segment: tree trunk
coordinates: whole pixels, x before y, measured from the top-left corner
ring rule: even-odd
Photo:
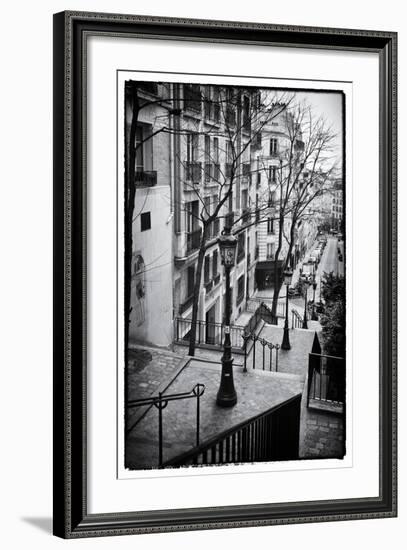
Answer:
[[[200,290],[202,275],[202,271],[205,255],[206,249],[205,245],[206,241],[206,227],[204,227],[199,251],[198,256],[197,268],[196,269],[194,287],[194,294],[192,312],[191,326],[189,340],[189,349],[188,354],[193,357],[195,353],[196,341],[196,334],[198,311],[200,294]]]
[[[277,250],[275,254],[274,265],[274,287],[272,304],[271,311],[272,317],[276,317],[279,294],[281,287],[282,280],[279,276],[278,261],[282,246],[282,240],[284,225],[284,217],[280,212],[279,221],[279,237],[278,246]]]
[[[125,165],[125,185],[124,196],[125,236],[124,283],[124,309],[125,337],[124,348],[125,372],[127,376],[129,334],[131,310],[131,285],[132,263],[133,241],[132,230],[136,191],[135,182],[135,139],[139,108],[138,107],[137,91],[133,84],[132,93],[132,104],[133,110],[129,136],[127,147],[127,157],[128,161]]]

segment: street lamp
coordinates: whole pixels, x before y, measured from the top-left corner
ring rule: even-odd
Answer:
[[[289,337],[288,314],[288,303],[289,287],[291,283],[293,274],[293,273],[289,266],[284,272],[284,283],[286,286],[286,314],[285,319],[283,339],[282,343],[281,348],[285,350],[290,350],[291,348]]]
[[[307,296],[309,284],[309,280],[305,280],[303,284],[305,291],[305,304],[304,313],[302,329],[308,329],[307,314]]]
[[[317,321],[318,320],[318,316],[316,315],[315,308],[315,292],[316,294],[317,283],[315,275],[314,274],[313,283],[312,281],[313,289],[313,299],[312,314],[311,318],[313,321]]]
[[[230,228],[226,226],[218,240],[218,244],[220,249],[221,262],[225,269],[226,294],[225,305],[225,322],[224,320],[225,329],[224,350],[222,358],[222,368],[220,385],[217,396],[217,405],[224,407],[231,407],[235,405],[237,401],[237,397],[233,380],[233,358],[231,354],[230,325],[231,305],[230,278],[230,270],[235,264],[237,241],[236,237],[230,234]]]

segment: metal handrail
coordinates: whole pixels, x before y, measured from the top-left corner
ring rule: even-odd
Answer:
[[[162,418],[162,412],[167,406],[169,402],[184,399],[188,399],[196,397],[197,401],[196,418],[196,446],[199,446],[200,442],[200,438],[199,434],[200,428],[200,397],[204,394],[205,388],[205,384],[198,383],[188,392],[176,393],[163,396],[163,392],[159,392],[158,396],[127,401],[126,406],[128,408],[153,405],[158,409],[159,419],[159,453],[158,466],[162,468],[163,460],[163,441]]]
[[[297,328],[302,328],[303,324],[303,319],[299,313],[294,309],[291,310],[292,314],[292,329]]]
[[[266,348],[268,349],[269,359],[268,364],[269,368],[268,369],[271,373],[273,370],[273,362],[272,353],[275,349],[275,372],[278,372],[278,353],[281,346],[279,344],[275,344],[263,338],[259,335],[252,333],[245,333],[242,336],[244,342],[243,346],[244,352],[244,359],[243,372],[247,372],[247,350],[249,341],[253,341],[252,352],[252,368],[255,369],[256,367],[256,343],[259,342],[262,346],[262,371],[266,370]]]

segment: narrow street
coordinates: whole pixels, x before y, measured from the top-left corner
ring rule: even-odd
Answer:
[[[318,267],[317,274],[321,275],[324,272],[332,272],[336,275],[343,276],[344,272],[344,261],[339,261],[338,257],[339,255],[337,250],[339,247],[343,258],[343,251],[344,245],[343,241],[338,241],[337,237],[329,237],[320,263]]]

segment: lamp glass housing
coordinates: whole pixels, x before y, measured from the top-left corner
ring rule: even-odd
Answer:
[[[219,237],[218,242],[220,250],[221,262],[225,267],[232,267],[235,265],[237,246],[237,238],[230,234],[226,234]]]
[[[291,284],[293,273],[291,269],[289,268],[285,270],[283,274],[284,278],[284,284],[288,286]]]

